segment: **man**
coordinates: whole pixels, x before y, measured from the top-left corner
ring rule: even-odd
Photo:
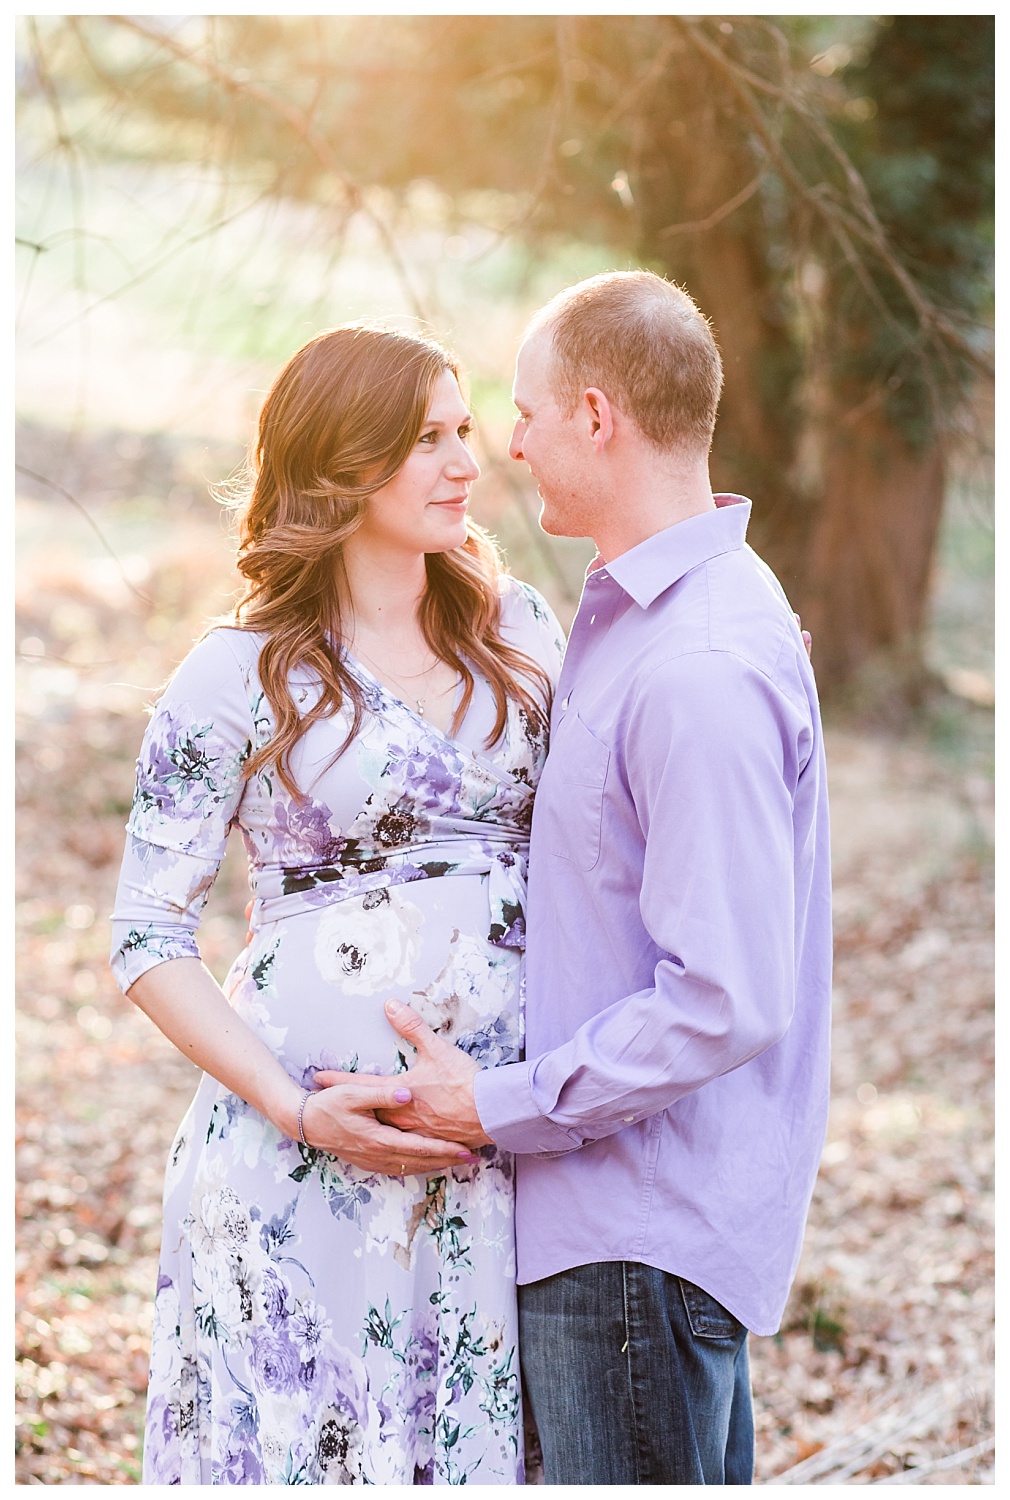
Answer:
[[[826,1122],[831,939],[826,786],[816,688],[796,621],[774,576],[744,544],[750,502],[712,494],[707,465],[722,375],[709,326],[685,292],[644,271],[594,277],[556,297],[534,320],[518,356],[514,396],[519,412],[510,450],[537,478],[546,532],[592,538],[598,549],[573,626],[552,716],[550,752],[535,801],[529,873],[525,1062],[484,1071],[432,1033],[407,1006],[387,1006],[393,1026],[418,1049],[407,1106],[381,1118],[443,1138],[498,1145],[517,1154],[517,1248],[523,1376],[541,1435],[547,1483],[749,1484],[754,1460],[746,1334],[776,1331],[795,1269]]]

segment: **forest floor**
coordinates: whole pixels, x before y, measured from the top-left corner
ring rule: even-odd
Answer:
[[[781,1333],[752,1341],[759,1483],[993,1483],[993,1010],[992,713],[943,697],[902,735],[836,721],[828,732],[835,868],[836,961],[833,1090],[830,1127],[801,1264]],[[78,555],[62,545],[53,507],[27,500],[19,595],[17,945],[18,1019],[17,1483],[138,1484],[163,1162],[196,1080],[193,1069],[116,990],[106,967],[108,927],[143,710],[209,611],[225,606],[218,538],[207,544],[207,522],[178,518],[171,545],[129,553],[126,583],[110,558]],[[244,932],[245,876],[233,849],[212,897],[201,941],[209,966],[221,977]]]

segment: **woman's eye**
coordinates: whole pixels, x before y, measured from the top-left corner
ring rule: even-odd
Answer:
[[[425,433],[420,437],[419,442],[434,445],[438,439],[438,434],[437,430],[433,430]]]
[[[472,437],[474,429],[472,425],[466,425],[458,428],[458,435],[462,440],[467,441]]]

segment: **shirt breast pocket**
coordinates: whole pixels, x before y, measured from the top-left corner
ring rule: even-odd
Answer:
[[[550,748],[550,758],[553,763],[552,814],[547,848],[550,854],[569,861],[582,871],[592,870],[600,858],[605,786],[612,753],[587,727],[574,710],[567,714],[555,731]]]

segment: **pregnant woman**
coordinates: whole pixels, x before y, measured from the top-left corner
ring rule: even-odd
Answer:
[[[525,851],[564,636],[541,597],[505,574],[492,542],[465,514],[478,470],[468,447],[470,420],[452,358],[430,339],[354,325],[320,335],[291,358],[264,403],[248,495],[243,499],[238,565],[246,586],[231,625],[210,630],[190,653],[157,704],[143,744],[114,921],[113,967],[124,991],[205,1074],[170,1152],[154,1327],[143,1477],[145,1484],[523,1484],[524,1476],[514,1285],[512,1158],[494,1148],[406,1135],[377,1121],[375,1087],[317,1088],[316,1072],[401,1073],[411,1056],[382,1011],[387,998],[403,1000],[484,1067],[519,1057]],[[201,963],[193,936],[233,824],[242,829],[254,890],[253,937],[220,989]]]

